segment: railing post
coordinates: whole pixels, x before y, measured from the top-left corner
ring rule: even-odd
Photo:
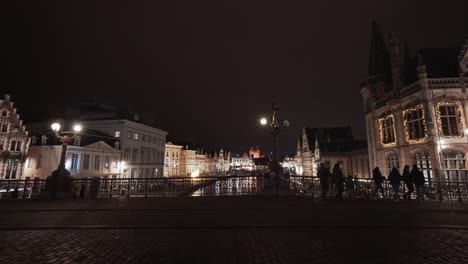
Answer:
[[[163,196],[165,199],[166,195],[166,179],[163,179],[162,184],[163,182]]]
[[[10,186],[10,181],[7,181],[6,195],[5,198],[8,199],[8,195]]]
[[[147,198],[148,184],[148,178],[146,178],[145,181],[145,198]]]
[[[438,182],[438,186],[439,200],[441,204],[443,200],[442,191],[441,182]]]
[[[131,197],[130,196],[130,183],[132,179],[128,179],[127,190],[127,198]]]
[[[23,192],[22,199],[26,199],[25,198],[27,191],[27,187],[29,183],[29,177],[26,177],[23,189]]]
[[[460,182],[457,182],[457,186],[458,198],[459,202],[462,203],[461,193],[460,188]]]
[[[112,198],[113,184],[113,180],[112,177],[110,181],[109,194],[109,198]]]

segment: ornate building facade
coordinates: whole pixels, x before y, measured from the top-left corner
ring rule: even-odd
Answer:
[[[306,128],[302,129],[302,135],[298,138],[296,154],[294,157],[286,156],[283,160],[282,165],[285,170],[294,175],[316,176],[319,163],[323,163],[327,168],[331,169],[335,163],[340,164],[344,174],[362,178],[369,178],[370,174],[368,162],[368,157],[366,140],[355,140],[349,127],[313,128]]]
[[[22,179],[23,166],[29,146],[29,141],[28,134],[18,113],[16,108],[14,108],[14,103],[10,101],[10,95],[4,95],[4,99],[0,101],[0,179]]]
[[[361,82],[360,90],[363,100],[367,133],[370,168],[378,166],[386,176],[393,167],[402,170],[403,166],[415,164],[421,169],[429,182],[435,180],[467,181],[466,157],[468,150],[468,106],[467,102],[468,74],[468,40],[464,46],[454,48],[420,49],[415,56],[411,56],[406,45],[402,51],[398,41],[394,36],[384,34],[376,22],[372,24],[371,43],[368,78]]]

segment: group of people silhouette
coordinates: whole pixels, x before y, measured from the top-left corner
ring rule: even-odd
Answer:
[[[402,181],[405,185],[407,191],[403,194],[403,198],[410,200],[412,195],[416,189],[416,199],[423,199],[425,182],[425,178],[424,175],[415,164],[410,172],[410,166],[406,165],[405,164],[402,175],[396,167],[392,169],[388,177],[388,181],[392,188],[393,192],[393,201],[400,201],[400,186]],[[350,193],[354,192],[355,186],[355,179],[350,175],[345,178],[339,162],[335,164],[331,172],[323,163],[320,163],[317,174],[320,180],[321,190],[321,196],[323,200],[327,200],[327,194],[331,186],[333,186],[336,192],[335,199],[341,199],[346,185],[346,189]],[[378,167],[373,168],[373,175],[374,187],[372,193],[371,198],[375,200],[385,196],[384,187],[385,178]]]

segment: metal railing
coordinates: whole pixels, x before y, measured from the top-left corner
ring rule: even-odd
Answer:
[[[186,196],[219,196],[264,194],[269,192],[265,187],[265,178],[261,176],[215,176],[207,177],[138,178],[106,179],[95,178],[89,179],[73,179],[73,190],[76,198],[85,199],[121,197],[163,197]],[[424,185],[422,198],[431,200],[468,202],[468,182],[452,182],[444,181],[436,182],[432,181]],[[38,198],[41,192],[45,191],[46,180],[32,179],[28,180],[0,180],[0,199],[31,199]],[[289,188],[294,195],[320,197],[322,192],[319,178],[310,176],[289,176]],[[343,197],[369,198],[373,196],[376,187],[372,179],[354,178],[351,184],[345,182]],[[378,194],[378,198],[393,198],[393,189],[389,181],[385,180],[382,185],[382,191]],[[399,193],[401,198],[408,191],[406,185],[401,181]],[[328,196],[333,197],[337,192],[337,188],[330,184]],[[410,197],[416,198],[416,190]]]
[[[436,182],[426,182],[422,190],[422,194],[419,198],[424,199],[444,201],[444,200],[464,202],[468,202],[468,182],[464,182],[440,181]],[[308,176],[290,176],[290,188],[298,194],[318,197],[323,193],[320,185],[320,180],[318,177]],[[348,184],[345,180],[343,197],[353,197],[372,198],[376,189],[376,185],[372,179],[354,178],[352,184]],[[389,181],[386,179],[382,184],[382,191],[377,193],[377,198],[392,198],[394,193],[393,188]],[[400,182],[399,191],[400,198],[404,198],[404,194],[408,192],[408,189],[404,183],[405,182]],[[337,193],[337,189],[333,184],[329,184],[328,194],[331,198]],[[416,186],[410,196],[412,199],[416,199],[417,197]]]

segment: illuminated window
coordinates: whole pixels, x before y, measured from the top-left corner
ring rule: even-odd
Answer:
[[[463,152],[452,150],[446,150],[442,152],[442,165],[446,179],[453,182],[460,181],[464,182],[468,181],[467,172],[465,169],[466,167],[466,160],[465,155]]]
[[[34,156],[30,156],[30,158],[28,160],[27,168],[30,169],[32,168],[33,160],[34,160]]]
[[[10,151],[21,151],[22,141],[12,140],[11,142]]]
[[[1,123],[1,126],[0,131],[5,133],[8,132],[8,123]]]
[[[42,163],[43,155],[39,155],[36,165],[36,169],[40,169],[42,167]]]
[[[100,155],[95,155],[94,160],[94,168],[95,170],[99,170],[100,168]]]
[[[139,133],[135,132],[134,135],[134,140],[139,140]]]
[[[71,166],[71,170],[78,170],[78,168],[79,154],[77,153],[72,153],[72,159]]]
[[[416,164],[418,168],[422,171],[427,181],[430,182],[432,181],[432,169],[430,156],[428,152],[426,152],[418,151],[412,155],[413,164]]]
[[[424,111],[422,105],[421,105],[414,108],[403,111],[406,137],[407,140],[415,140],[420,139],[425,137],[425,130]]]
[[[443,103],[438,105],[439,115],[440,129],[443,136],[448,137],[452,137],[461,136],[460,124],[458,108],[457,104],[453,103]]]
[[[90,164],[90,155],[88,154],[84,154],[83,161],[83,170],[89,170]]]
[[[382,144],[389,144],[394,143],[396,142],[394,124],[394,117],[393,115],[389,115],[379,120],[380,129],[381,141]]]
[[[116,138],[120,138],[120,131],[118,130],[116,131],[115,132],[115,136]]]

